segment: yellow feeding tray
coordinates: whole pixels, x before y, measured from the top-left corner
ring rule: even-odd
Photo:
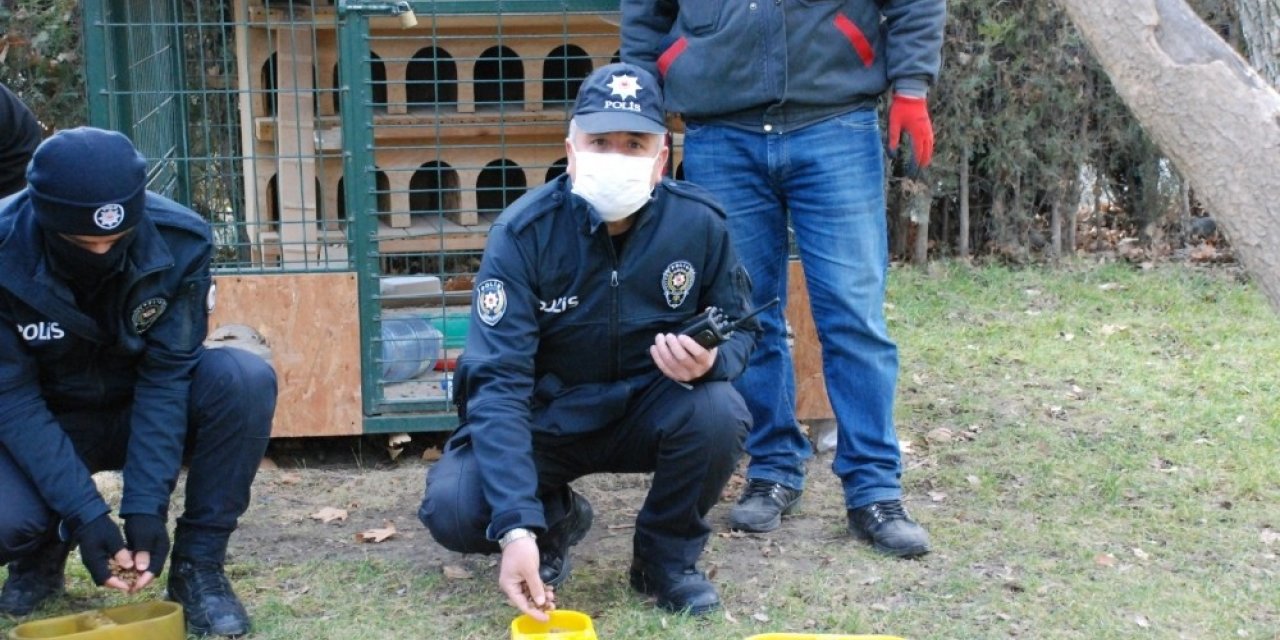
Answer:
[[[182,607],[176,603],[164,601],[139,603],[23,623],[9,631],[9,640],[47,639],[66,640],[184,640],[186,636]]]
[[[781,633],[768,633],[750,636],[745,640],[905,640],[897,636],[875,635],[850,635],[826,634]]]
[[[588,615],[576,611],[566,610],[555,610],[548,613],[550,619],[546,622],[539,621],[526,615],[522,615],[513,620],[511,627],[511,640],[598,640],[591,619]]]

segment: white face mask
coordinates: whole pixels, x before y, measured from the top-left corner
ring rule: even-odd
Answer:
[[[591,205],[605,222],[614,222],[623,219],[639,210],[651,198],[652,188],[651,179],[656,157],[638,157],[612,153],[583,152],[574,147],[575,172],[572,181],[572,192],[580,196]]]

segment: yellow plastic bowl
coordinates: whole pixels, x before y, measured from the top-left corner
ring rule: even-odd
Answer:
[[[8,636],[10,640],[48,639],[65,640],[185,640],[186,634],[182,607],[176,603],[164,601],[155,601],[91,611],[24,623],[10,630]]]
[[[768,633],[750,636],[745,640],[905,640],[896,636],[874,635],[850,635],[828,634],[807,634],[785,633]]]
[[[598,640],[591,619],[587,614],[569,610],[554,610],[549,613],[549,622],[542,622],[523,614],[512,621],[511,628],[511,640]]]

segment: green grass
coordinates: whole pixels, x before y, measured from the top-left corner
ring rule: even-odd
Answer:
[[[626,551],[596,551],[594,561],[578,565],[560,600],[592,615],[601,639],[737,639],[765,632],[887,633],[910,638],[1189,638],[1280,638],[1280,324],[1258,290],[1224,271],[1208,272],[1173,265],[1144,271],[1127,266],[1078,263],[1054,271],[937,265],[926,272],[896,268],[891,277],[889,317],[903,359],[898,394],[899,438],[911,444],[904,480],[912,512],[932,533],[935,551],[921,561],[896,561],[877,556],[844,535],[840,495],[826,456],[813,460],[804,511],[772,536],[713,537],[703,564],[714,565],[729,615],[697,620],[663,614],[626,589]],[[495,590],[491,557],[461,559],[475,579],[447,580],[436,565],[413,558],[414,549],[427,544],[425,533],[404,546],[404,557],[349,559],[320,557],[287,566],[237,563],[232,580],[254,614],[257,638],[505,638],[513,612]],[[41,612],[50,616],[118,600],[95,596],[80,567],[72,567],[71,598]],[[406,495],[406,512],[420,495]]]

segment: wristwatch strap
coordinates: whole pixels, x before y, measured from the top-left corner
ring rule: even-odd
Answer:
[[[528,538],[536,540],[536,535],[528,529],[519,527],[508,530],[500,537],[498,542],[501,550],[505,550],[508,545],[517,540],[524,538]]]

